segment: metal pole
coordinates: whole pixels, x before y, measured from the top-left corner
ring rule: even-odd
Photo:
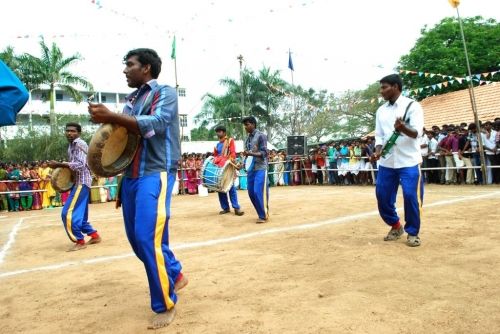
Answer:
[[[244,92],[243,81],[242,64],[244,59],[242,55],[240,54],[237,58],[239,62],[240,72],[240,77],[241,101],[240,100],[241,106],[241,120],[239,121],[242,121],[244,117],[244,108],[245,110],[244,103]],[[242,126],[242,141],[245,137],[245,129],[243,123]]]
[[[474,116],[474,120],[477,128],[477,134],[481,165],[481,169],[483,177],[483,184],[487,184],[487,173],[485,157],[482,140],[478,115],[477,110],[473,84],[472,77],[468,55],[464,31],[462,21],[459,13],[458,6],[456,8],[463,44],[466,62],[468,73],[468,87],[471,104]]]
[[[180,147],[180,176],[179,180],[180,192],[181,194],[185,194],[184,184],[183,173],[183,155],[182,151],[183,133],[183,127],[180,122],[184,121],[180,119],[180,115],[178,115],[179,119],[179,125],[181,128],[181,135],[179,139]],[[174,60],[175,86],[177,98],[177,100],[179,96],[178,93],[179,88],[178,81],[177,72],[176,57],[175,56]]]

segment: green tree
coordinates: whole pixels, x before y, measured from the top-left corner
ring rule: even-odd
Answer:
[[[214,131],[213,132],[213,127],[209,128],[208,121],[207,122],[206,120],[201,122],[201,123],[198,127],[191,130],[191,140],[194,141],[210,141],[217,140],[217,137]]]
[[[237,80],[230,78],[223,78],[219,83],[226,88],[226,92],[219,96],[208,93],[205,97],[205,102],[200,113],[194,118],[198,123],[202,121],[208,121],[207,125],[214,126],[218,124],[224,124],[230,133],[237,139],[243,139],[245,136],[241,122],[241,117],[251,115],[256,117],[259,121],[258,128],[265,128],[269,139],[272,140],[278,120],[278,112],[283,96],[282,88],[286,83],[280,78],[279,71],[272,71],[270,68],[264,67],[256,74],[247,68],[242,71],[242,84]],[[243,94],[243,106],[241,102]]]
[[[456,18],[446,18],[432,28],[425,26],[421,31],[421,36],[409,53],[401,57],[399,63],[399,69],[413,71],[412,73],[402,72],[406,88],[412,90],[430,86],[430,87],[419,91],[416,97],[420,99],[430,95],[439,94],[467,88],[467,81],[455,80],[456,77],[463,78],[467,76],[466,63],[459,23]],[[500,69],[500,24],[493,19],[487,19],[477,16],[463,20],[464,30],[472,73],[477,74],[496,71]],[[431,86],[452,79],[453,83],[444,88],[435,90]],[[482,79],[496,81],[500,80],[499,74]],[[424,72],[445,75],[448,77],[425,75]],[[477,83],[479,79],[473,78]]]
[[[30,90],[37,89],[47,91],[50,104],[50,111],[49,116],[51,128],[51,135],[57,134],[57,120],[55,112],[55,88],[61,89],[67,93],[78,103],[82,101],[83,96],[75,86],[79,86],[91,91],[93,88],[92,84],[83,77],[71,73],[68,68],[75,63],[82,59],[80,55],[76,54],[66,58],[64,57],[62,52],[54,42],[49,49],[42,37],[40,42],[41,54],[41,58],[29,54],[25,54],[20,57],[20,67],[24,78],[30,82],[29,86]],[[48,89],[43,88],[48,86]]]

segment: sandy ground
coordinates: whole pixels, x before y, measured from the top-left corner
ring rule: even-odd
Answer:
[[[164,333],[499,333],[500,323],[500,186],[427,186],[424,203],[424,220],[421,232],[422,247],[408,248],[402,239],[396,242],[381,241],[387,230],[377,213],[373,187],[303,186],[271,189],[271,221],[267,224],[255,225],[256,215],[245,192],[238,193],[246,213],[243,217],[228,215],[220,216],[216,193],[206,197],[190,196],[174,197],[172,205],[171,243],[191,283],[180,292],[176,318],[169,327],[155,331]],[[145,333],[151,314],[147,282],[143,266],[132,254],[124,233],[120,211],[115,211],[112,203],[90,205],[91,221],[100,232],[104,241],[79,252],[65,253],[70,244],[59,221],[60,209],[12,214],[0,213],[0,333]],[[402,198],[398,197],[398,207],[402,207]]]

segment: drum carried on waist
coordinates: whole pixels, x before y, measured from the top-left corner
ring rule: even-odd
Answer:
[[[51,174],[51,184],[54,189],[58,192],[65,192],[69,190],[73,187],[74,183],[74,175],[70,168],[64,167],[58,167],[53,170]]]
[[[95,175],[104,177],[115,176],[124,170],[132,161],[139,145],[140,136],[128,132],[126,128],[122,126],[114,124],[102,124],[93,136],[90,142],[87,158],[87,162],[90,169]]]
[[[202,184],[209,189],[219,192],[228,192],[233,184],[236,174],[236,170],[230,160],[227,160],[222,167],[217,166],[213,161],[215,159],[212,157],[208,157],[205,161],[201,170],[201,176]]]

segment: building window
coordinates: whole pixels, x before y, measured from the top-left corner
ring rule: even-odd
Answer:
[[[184,142],[189,141],[189,136],[186,136],[186,135],[182,137],[182,141]]]
[[[56,93],[56,101],[63,101],[63,94],[61,93]]]
[[[181,97],[185,97],[186,95],[186,89],[184,88],[178,88],[178,96]]]
[[[179,115],[180,125],[182,127],[187,127],[187,115],[185,114],[181,114]]]
[[[105,95],[102,95],[101,97],[101,101],[102,103],[106,103],[107,100]]]

